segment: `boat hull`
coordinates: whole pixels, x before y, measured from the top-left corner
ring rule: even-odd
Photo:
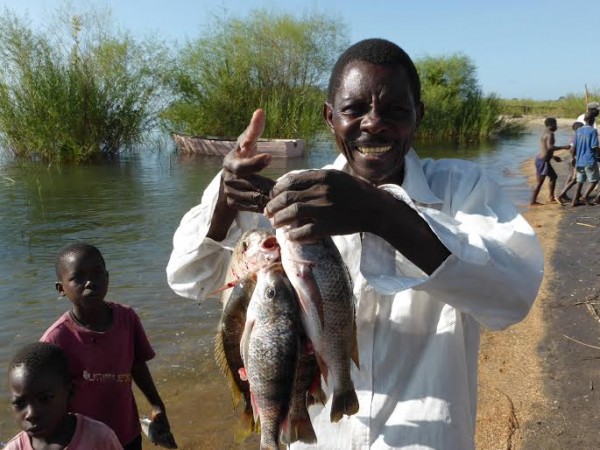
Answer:
[[[186,135],[173,132],[171,134],[179,152],[183,153],[221,156],[225,155],[235,148],[237,141],[232,139],[228,139]],[[268,153],[275,157],[289,158],[302,156],[304,152],[304,140],[298,139],[262,139],[258,141],[258,151],[262,153]]]

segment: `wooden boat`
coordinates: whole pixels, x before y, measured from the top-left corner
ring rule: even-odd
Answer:
[[[183,153],[224,156],[236,146],[237,140],[232,138],[221,138],[206,136],[193,136],[172,132],[171,134],[179,152]],[[258,152],[269,153],[274,157],[279,157],[286,158],[303,156],[304,148],[304,140],[300,139],[261,139],[258,143]]]

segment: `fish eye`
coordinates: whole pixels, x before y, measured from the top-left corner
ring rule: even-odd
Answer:
[[[265,291],[265,295],[267,299],[271,300],[276,296],[276,292],[275,288],[271,287],[267,287]]]

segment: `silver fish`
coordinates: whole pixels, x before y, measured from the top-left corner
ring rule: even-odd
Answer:
[[[249,382],[255,416],[260,417],[261,437],[261,450],[279,450],[280,433],[286,436],[282,440],[289,441],[290,425],[288,415],[300,349],[301,320],[299,314],[297,300],[293,289],[280,264],[276,263],[260,270],[257,275],[257,283],[248,308],[245,327],[241,345],[241,352],[245,368],[245,375]]]
[[[286,273],[298,296],[304,328],[314,348],[315,355],[325,382],[331,378],[333,394],[330,418],[331,422],[337,422],[345,415],[355,414],[359,408],[358,400],[351,377],[351,359],[359,367],[354,304],[351,279],[347,268],[331,237],[314,242],[302,243],[291,241],[285,236],[285,230],[280,228],[275,231],[281,250],[281,260]]]

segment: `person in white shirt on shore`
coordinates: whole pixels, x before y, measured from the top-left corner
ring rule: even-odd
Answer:
[[[543,274],[543,254],[533,230],[497,184],[475,163],[462,160],[421,160],[411,145],[424,114],[419,77],[411,59],[398,45],[382,39],[367,39],[350,46],[339,58],[332,71],[323,115],[341,154],[324,169],[290,172],[274,183],[258,173],[271,161],[269,155],[256,153],[256,142],[266,122],[263,110],[256,110],[236,149],[224,158],[223,169],[205,190],[200,204],[186,213],[174,235],[173,249],[166,272],[171,289],[186,298],[201,299],[223,283],[231,251],[243,231],[252,227],[289,226],[288,238],[302,242],[331,235],[349,270],[355,297],[360,369],[351,368],[359,403],[359,412],[332,424],[329,418],[330,399],[325,406],[311,406],[309,410],[318,441],[315,445],[292,443],[291,449],[389,449],[394,448],[473,449],[477,399],[477,370],[480,328],[501,330],[525,318],[537,294]]]
[[[595,101],[593,102],[589,102],[587,105],[587,111],[590,111],[595,119],[600,113],[600,103]],[[582,126],[586,125],[585,119],[584,117],[586,113],[583,113],[577,117],[576,122],[578,122],[582,124]],[[594,122],[593,126],[596,130],[597,128],[597,124],[598,123]]]

